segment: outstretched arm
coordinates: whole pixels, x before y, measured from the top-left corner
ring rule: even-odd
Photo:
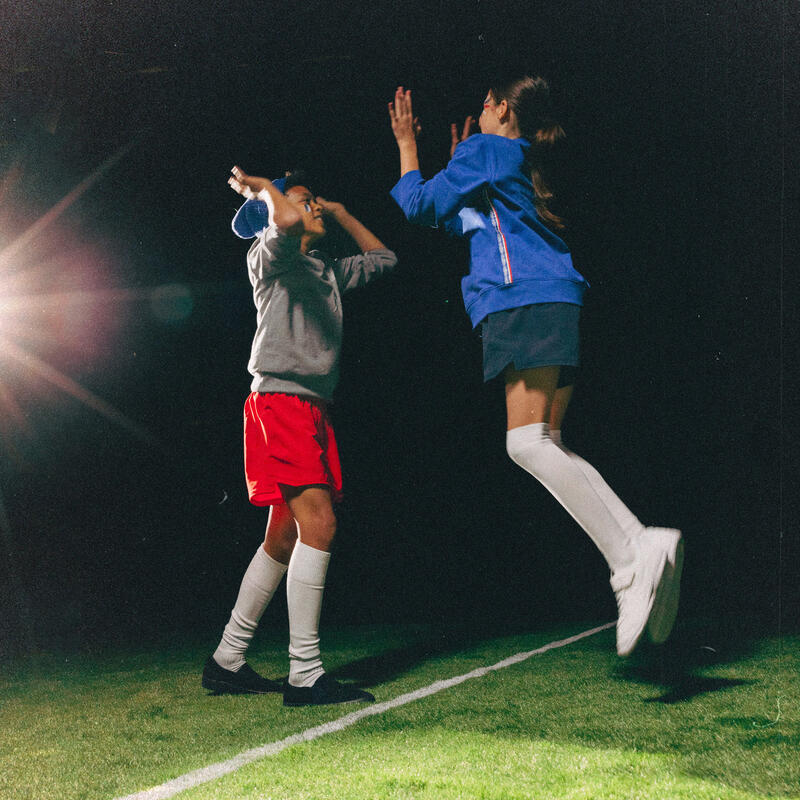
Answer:
[[[322,208],[325,215],[333,218],[354,240],[363,254],[372,250],[385,249],[385,245],[368,229],[357,219],[349,213],[343,204],[326,200],[317,196],[316,201]]]
[[[228,179],[228,184],[238,193],[249,199],[258,198],[266,202],[270,209],[270,217],[272,222],[283,232],[290,236],[300,236],[304,229],[302,218],[299,209],[286,198],[284,194],[277,189],[270,180],[248,175],[241,170],[238,166],[234,166],[231,171],[233,176]]]
[[[411,96],[411,90],[404,91],[402,87],[398,87],[393,101],[388,104],[389,113],[392,129],[398,145],[400,156],[400,169],[401,177],[407,173],[419,169],[419,164],[417,144],[417,136],[420,130],[419,122],[413,115]]]

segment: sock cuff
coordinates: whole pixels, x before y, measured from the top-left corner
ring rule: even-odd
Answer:
[[[506,434],[506,440],[507,446],[522,445],[549,438],[549,425],[546,423],[535,423],[527,425],[521,426],[508,430]]]
[[[312,586],[324,586],[331,553],[310,547],[298,540],[295,545],[289,567],[290,574],[289,578],[293,581],[297,581]]]
[[[288,564],[284,564],[274,559],[267,553],[262,544],[259,547],[257,551],[257,556],[263,565],[280,572],[285,573],[288,568]]]

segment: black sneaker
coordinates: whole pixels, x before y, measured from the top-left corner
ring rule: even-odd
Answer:
[[[279,682],[264,678],[257,673],[246,663],[242,667],[235,671],[228,670],[220,666],[211,655],[205,663],[202,676],[202,686],[215,694],[233,694],[250,693],[257,694],[276,693],[283,691],[283,685]]]
[[[341,684],[328,674],[324,672],[311,687],[295,687],[286,682],[283,688],[283,705],[293,707],[316,705],[338,704],[354,702],[374,702],[374,696],[368,692],[346,684]]]

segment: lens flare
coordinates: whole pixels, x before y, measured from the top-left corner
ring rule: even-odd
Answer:
[[[191,290],[183,284],[166,284],[151,291],[150,302],[152,312],[157,319],[166,322],[179,322],[189,317],[194,307],[194,300]]]
[[[122,428],[138,440],[153,447],[161,447],[156,437],[106,401],[47,361],[48,354],[58,355],[60,362],[71,356],[84,362],[100,357],[112,334],[120,325],[121,311],[127,301],[150,298],[152,291],[98,288],[107,270],[103,255],[89,244],[79,241],[57,222],[68,209],[129,152],[135,142],[130,142],[116,152],[82,180],[58,202],[0,251],[0,430],[25,429],[25,415],[14,395],[11,379],[12,372],[18,380],[33,379],[55,387]],[[25,180],[21,168],[17,163],[0,181],[0,200],[6,200],[14,188]],[[60,291],[51,291],[55,284]]]

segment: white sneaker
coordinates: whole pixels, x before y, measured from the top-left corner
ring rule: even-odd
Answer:
[[[665,528],[647,528],[644,534],[648,539],[658,541],[667,554],[667,560],[662,579],[657,589],[648,624],[648,633],[651,640],[657,644],[663,643],[670,636],[677,614],[684,553],[684,546],[680,530]]]
[[[650,537],[645,534],[637,539],[635,545],[637,551],[634,563],[629,567],[614,573],[611,578],[611,586],[615,593],[618,605],[617,638],[617,651],[620,656],[628,656],[637,645],[646,627],[667,562],[667,552],[659,539]]]

